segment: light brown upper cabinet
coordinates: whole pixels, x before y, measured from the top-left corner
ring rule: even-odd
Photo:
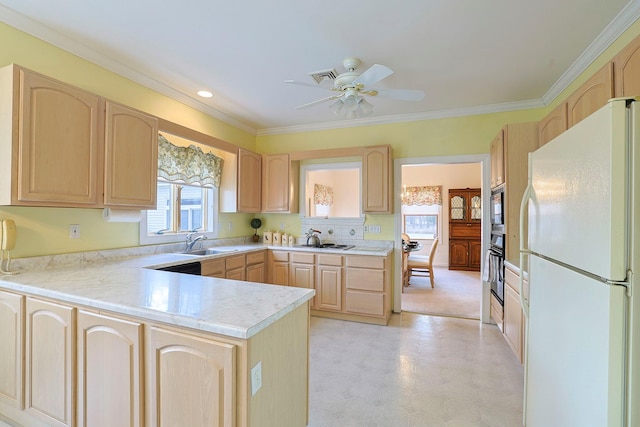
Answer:
[[[538,123],[538,140],[539,146],[543,145],[562,133],[567,130],[568,126],[567,119],[567,102],[563,102],[559,105]]]
[[[0,69],[0,180],[3,184],[0,188],[0,205],[95,207],[100,201],[98,191],[101,176],[100,97],[14,65]]]
[[[105,108],[106,125],[105,130],[105,149],[104,202],[105,206],[114,206],[149,209],[156,209],[157,184],[158,122],[156,118],[122,105],[107,101]]]
[[[257,213],[261,211],[262,186],[261,182],[262,176],[262,157],[258,154],[241,148],[238,150],[237,173],[237,212],[253,213]]]
[[[619,97],[640,96],[640,37],[637,37],[615,56],[613,60],[615,87],[615,96]]]
[[[583,119],[603,106],[614,96],[613,75],[613,63],[609,62],[592,76],[571,95],[567,99],[568,127],[572,127]]]
[[[156,207],[157,155],[157,119],[124,106],[113,103],[93,94],[13,64],[0,69],[0,184],[0,205],[45,206],[99,208],[106,206],[143,209]]]
[[[299,178],[299,162],[290,160],[290,154],[272,154],[263,156],[262,181],[262,212],[297,213],[299,210],[298,196]]]
[[[393,209],[392,196],[391,197],[393,171],[392,160],[392,151],[391,146],[384,146],[364,147],[362,154],[362,204],[364,213],[392,213]]]
[[[500,130],[496,137],[491,141],[490,146],[491,172],[491,187],[492,189],[505,183],[504,154],[504,135],[503,130]]]

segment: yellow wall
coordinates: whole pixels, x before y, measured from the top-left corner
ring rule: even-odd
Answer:
[[[337,147],[391,144],[395,158],[403,158],[488,153],[489,143],[501,127],[508,123],[537,121],[553,108],[640,32],[640,22],[636,22],[568,88],[546,108],[511,112],[363,127],[256,137],[80,58],[28,35],[0,22],[0,66],[15,63],[136,108],[251,150],[264,153],[276,153]],[[138,242],[138,224],[103,223],[100,210],[77,209],[0,207],[0,219],[13,218],[18,226],[18,241],[12,255],[18,257],[136,246]],[[240,214],[221,214],[221,237],[233,237],[254,234],[248,223],[252,215]],[[298,215],[256,215],[264,220],[262,229],[279,229],[282,223],[286,231],[298,234],[301,228]],[[367,239],[393,239],[393,215],[368,215],[365,224],[381,224],[382,234],[366,234]],[[81,224],[81,238],[73,240],[68,238],[68,224]],[[228,231],[228,222],[232,222],[232,231]]]

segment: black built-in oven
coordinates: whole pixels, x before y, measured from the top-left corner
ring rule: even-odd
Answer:
[[[492,232],[491,237],[491,242],[489,250],[488,265],[489,270],[488,277],[492,294],[497,298],[502,305],[504,305],[504,287],[505,267],[504,265],[505,249],[504,233]]]
[[[499,233],[504,233],[504,186],[501,186],[492,190],[491,194],[490,213],[490,217],[492,228],[492,232]]]

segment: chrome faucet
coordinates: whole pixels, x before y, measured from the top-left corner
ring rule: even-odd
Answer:
[[[198,236],[194,238],[195,233],[190,233],[186,235],[186,243],[185,252],[188,252],[192,250],[194,245],[199,241],[208,239],[207,238],[207,236],[203,234],[204,235],[198,235]]]

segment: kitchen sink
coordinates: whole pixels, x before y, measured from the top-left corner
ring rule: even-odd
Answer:
[[[196,255],[201,256],[208,255],[221,254],[233,252],[237,251],[237,249],[224,249],[209,248],[205,249],[197,250],[186,252],[181,252],[181,254],[190,255]]]

